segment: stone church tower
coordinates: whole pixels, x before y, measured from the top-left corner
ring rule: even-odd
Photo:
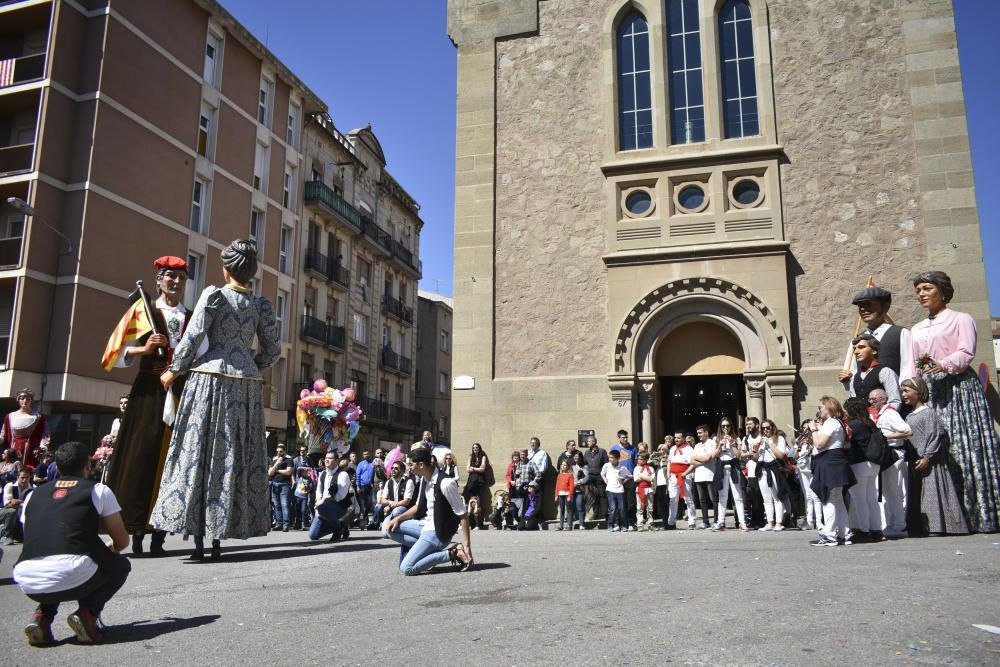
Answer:
[[[949,0],[449,0],[449,33],[458,50],[453,442],[461,454],[476,440],[492,455],[498,477],[511,452],[537,434],[552,456],[580,430],[592,429],[605,447],[620,427],[655,445],[667,433],[717,421],[721,415],[770,417],[785,431],[814,412],[820,395],[847,395],[837,381],[858,318],[850,299],[871,277],[896,295],[891,315],[904,326],[922,319],[909,279],[920,270],[944,269],[956,284],[955,308],[971,312],[979,323],[979,362],[990,358],[990,319],[952,6]]]

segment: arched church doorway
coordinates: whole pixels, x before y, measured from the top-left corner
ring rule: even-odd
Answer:
[[[656,345],[653,362],[658,383],[659,411],[657,442],[661,441],[665,434],[678,432],[693,433],[699,424],[708,423],[713,433],[721,417],[727,416],[741,424],[747,412],[744,372],[747,367],[744,352],[739,340],[727,329],[711,322],[697,321],[685,323],[671,330]]]

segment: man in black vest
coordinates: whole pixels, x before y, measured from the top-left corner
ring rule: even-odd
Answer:
[[[467,509],[454,479],[446,476],[432,463],[430,450],[426,448],[415,448],[410,453],[414,474],[427,480],[427,490],[409,510],[385,523],[384,534],[400,544],[406,552],[399,565],[400,571],[407,576],[417,575],[439,564],[449,561],[458,565],[461,571],[467,570],[473,563],[470,532]],[[463,544],[448,546],[460,526],[462,530]]]
[[[869,287],[857,293],[851,302],[858,307],[859,316],[866,326],[864,333],[868,333],[880,342],[879,363],[892,369],[901,381],[916,376],[910,333],[908,329],[886,322],[892,299],[891,292],[881,287]],[[839,374],[839,379],[845,386],[857,370],[856,362],[853,358],[853,342],[844,369]]]
[[[853,341],[855,359],[857,370],[852,377],[849,384],[850,396],[860,398],[867,403],[871,392],[876,389],[883,389],[887,395],[889,405],[898,410],[901,403],[899,380],[894,371],[887,366],[880,363],[880,341],[870,334],[863,333]]]
[[[347,538],[349,530],[342,521],[351,505],[351,485],[349,473],[339,468],[338,453],[332,449],[325,453],[324,461],[325,467],[318,477],[316,493],[315,513],[309,532],[309,539],[314,541],[332,533],[330,540],[332,542]]]
[[[370,531],[379,529],[386,516],[397,515],[413,505],[414,482],[403,475],[403,461],[396,461],[391,467],[391,475],[382,488],[379,501],[376,505],[372,522],[369,526]],[[393,512],[397,508],[401,508],[400,512]]]
[[[51,626],[60,602],[76,600],[80,607],[66,620],[80,642],[89,643],[102,641],[98,619],[105,605],[124,584],[130,571],[129,561],[118,553],[129,544],[129,537],[120,513],[121,509],[113,492],[107,486],[86,479],[90,472],[89,449],[80,442],[66,442],[58,448],[55,455],[61,478],[36,490],[25,500],[22,520],[25,535],[23,551],[13,571],[14,579],[24,593],[39,604],[31,623],[24,628],[30,645],[38,646],[54,642]],[[112,538],[106,544],[98,535],[103,531]]]

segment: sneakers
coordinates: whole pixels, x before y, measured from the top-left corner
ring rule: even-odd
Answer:
[[[773,526],[769,524],[766,525],[758,529],[759,532],[767,532],[775,530],[775,526]]]
[[[838,546],[839,544],[838,540],[834,539],[822,534],[821,533],[816,540],[810,541],[810,545],[815,546]]]
[[[628,527],[627,531],[630,532],[637,532],[638,529],[637,528],[635,525],[631,525],[633,526]]]
[[[89,610],[81,606],[76,612],[67,618],[67,623],[74,633],[79,641],[83,643],[94,643],[102,641],[103,637],[99,629],[99,619]]]
[[[775,532],[779,532],[785,530],[785,528],[782,524],[778,523],[773,529]]]
[[[696,523],[690,522],[688,524],[688,530],[695,530],[697,527]]]
[[[24,629],[29,645],[37,647],[44,646],[54,643],[55,641],[51,628],[51,620],[44,616],[41,610],[35,610],[32,621]]]
[[[621,532],[622,529],[618,526],[616,526],[612,529],[612,532]]]
[[[704,523],[700,523],[695,527],[699,530],[704,530],[709,529],[709,528],[708,524]]]
[[[714,532],[721,532],[726,530],[725,526],[724,525],[720,523],[716,523],[711,527],[711,531]]]

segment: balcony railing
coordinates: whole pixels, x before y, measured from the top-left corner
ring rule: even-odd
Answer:
[[[370,218],[362,216],[362,232],[367,238],[388,255],[392,255],[392,238],[390,234],[379,226]]]
[[[302,318],[301,337],[305,340],[309,340],[331,348],[344,349],[346,344],[346,330],[342,327],[327,323],[317,318],[305,314]]]
[[[305,183],[304,200],[305,205],[319,205],[326,210],[339,216],[358,232],[362,231],[362,220],[361,213],[334,190],[321,181],[310,181]]]
[[[386,347],[381,350],[379,360],[380,367],[403,374],[408,375],[412,372],[412,360]]]
[[[391,295],[384,294],[382,301],[382,311],[383,313],[394,317],[408,324],[413,324],[413,310]]]
[[[347,289],[350,284],[350,271],[339,263],[337,258],[330,258],[310,248],[306,252],[305,268],[328,281],[337,283]]]
[[[6,80],[0,79],[0,88],[16,85],[44,78],[45,64],[46,53],[35,54],[11,59],[13,62],[13,70],[12,77]],[[3,59],[0,63],[6,64],[9,60]]]
[[[419,412],[409,408],[389,403],[385,401],[362,396],[357,401],[367,419],[391,423],[398,426],[420,426],[421,420]]]
[[[413,252],[404,246],[400,241],[392,240],[391,247],[392,257],[405,267],[420,274],[422,272],[414,258]]]
[[[0,147],[0,176],[14,173],[31,171],[34,148],[34,143],[16,145]]]

